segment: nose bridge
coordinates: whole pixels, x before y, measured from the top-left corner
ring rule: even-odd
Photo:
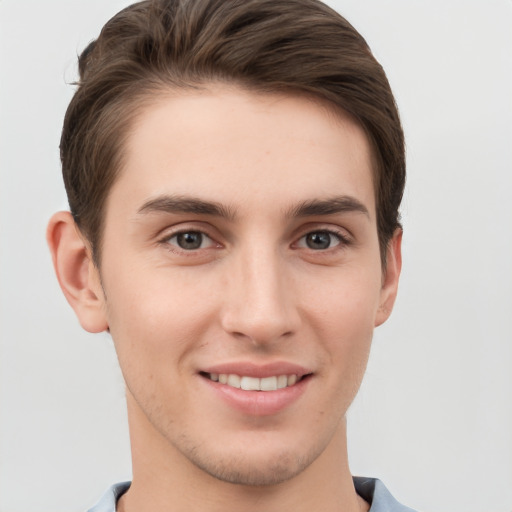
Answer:
[[[229,276],[229,281],[223,318],[224,329],[232,335],[249,339],[254,343],[262,344],[275,341],[284,336],[290,335],[297,329],[298,315],[294,304],[293,291],[289,279],[285,261],[277,248],[271,245],[257,243],[257,247],[248,247],[238,255]]]

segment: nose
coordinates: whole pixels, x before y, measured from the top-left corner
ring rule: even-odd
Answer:
[[[270,248],[260,249],[252,251],[248,255],[237,258],[236,262],[232,262],[227,279],[227,288],[223,294],[225,298],[221,320],[223,329],[233,337],[247,340],[256,345],[267,345],[291,336],[297,332],[300,322],[300,315],[296,305],[296,298],[290,272],[284,259],[275,251]]]

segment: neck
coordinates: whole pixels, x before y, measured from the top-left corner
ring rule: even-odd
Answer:
[[[193,464],[157,431],[153,427],[129,395],[128,408],[132,451],[133,481],[129,491],[118,501],[117,512],[134,512],[142,510],[149,512],[259,512],[263,510],[270,512],[309,512],[316,509],[325,512],[355,512],[368,511],[368,504],[356,494],[348,466],[346,439],[346,423],[342,421],[330,442],[321,455],[299,474],[279,484],[264,486],[241,485],[222,481],[208,474]]]

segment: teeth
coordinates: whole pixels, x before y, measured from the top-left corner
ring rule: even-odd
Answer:
[[[273,376],[262,378],[258,378],[247,376],[241,376],[234,374],[220,374],[212,373],[208,375],[211,380],[222,384],[226,384],[232,387],[252,391],[273,391],[285,388],[289,386],[293,386],[299,380],[297,374]]]
[[[260,381],[260,389],[263,391],[270,391],[277,390],[277,377],[273,377],[261,378]]]
[[[241,388],[245,390],[256,390],[256,391],[260,389],[260,379],[251,377],[250,377],[245,376],[241,378]]]
[[[227,384],[232,387],[239,388],[241,387],[241,379],[238,375],[234,374],[229,374],[227,378]]]
[[[282,375],[278,377],[277,378],[277,388],[280,389],[287,387],[288,383],[288,378],[286,375]]]

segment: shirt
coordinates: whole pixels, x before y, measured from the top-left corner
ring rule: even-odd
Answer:
[[[371,505],[370,512],[415,512],[415,511],[399,503],[391,494],[380,480],[372,478],[358,477],[354,477],[353,479],[356,492]],[[130,486],[131,482],[123,482],[114,485],[108,489],[101,499],[95,506],[88,510],[88,512],[115,512],[116,508],[116,504],[119,497],[127,491]]]

